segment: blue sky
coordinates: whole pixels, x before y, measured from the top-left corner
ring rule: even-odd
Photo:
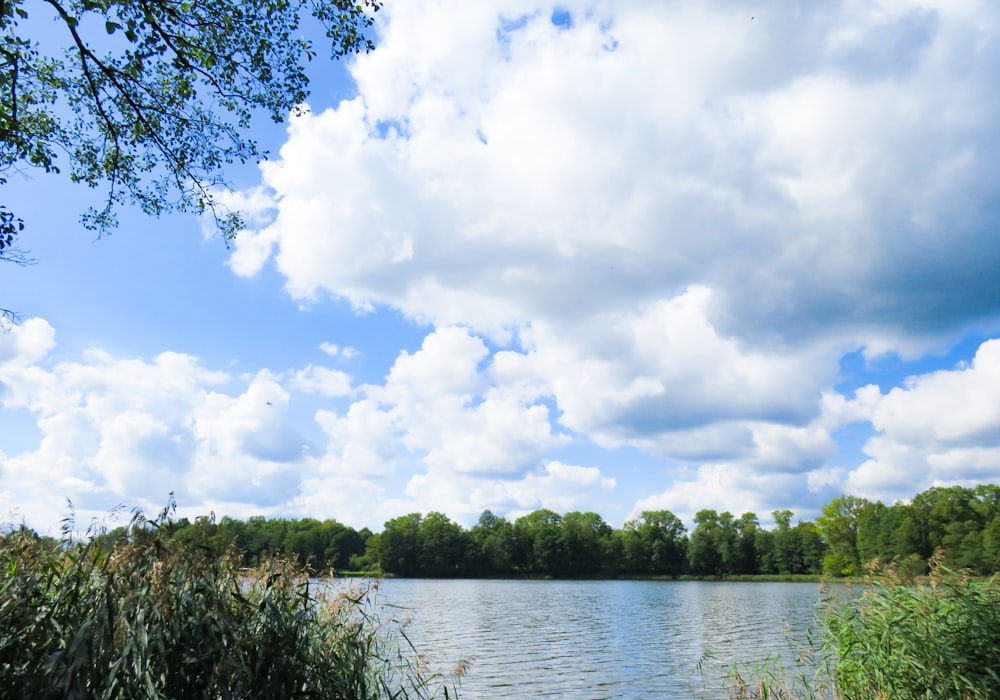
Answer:
[[[98,242],[77,220],[99,194],[38,172],[11,178],[3,196],[30,225],[23,241],[39,264],[1,272],[0,306],[20,310],[25,320],[0,338],[0,515],[54,532],[70,498],[83,519],[119,504],[156,510],[173,490],[183,513],[333,518],[377,530],[392,516],[436,509],[469,526],[486,507],[513,519],[536,508],[597,511],[616,527],[639,509],[667,508],[688,520],[701,507],[760,514],[787,507],[805,519],[842,491],[891,503],[934,485],[1000,482],[1000,138],[1000,9],[990,2],[693,2],[397,1],[379,13],[376,51],[342,64],[317,63],[310,115],[255,132],[273,151],[266,164],[227,171],[235,189],[224,197],[246,212],[249,225],[230,249],[194,216],[151,219],[123,211],[121,229]]]

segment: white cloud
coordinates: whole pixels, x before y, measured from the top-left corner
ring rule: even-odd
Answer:
[[[917,491],[935,484],[994,482],[1000,480],[1000,463],[995,458],[1000,451],[1000,407],[996,398],[1000,393],[1000,340],[988,340],[980,346],[971,365],[910,377],[903,387],[894,388],[880,399],[871,414],[872,425],[879,432],[865,445],[865,452],[871,457],[848,475],[847,486],[853,492],[874,497],[905,497],[905,490]]]
[[[644,511],[666,509],[679,516],[691,529],[696,512],[705,508],[722,512],[727,511],[738,517],[746,512],[756,513],[762,522],[770,519],[771,511],[788,508],[794,511],[797,519],[813,519],[820,505],[837,493],[828,491],[819,492],[810,482],[807,475],[782,472],[770,473],[747,470],[736,464],[707,464],[698,468],[694,478],[675,481],[670,488],[662,493],[639,499],[634,507],[632,517]]]
[[[952,274],[970,261],[966,250],[987,243],[993,215],[974,205],[995,196],[990,134],[998,112],[997,100],[981,98],[985,81],[993,81],[995,9],[985,4],[968,13],[948,5],[809,8],[811,12],[762,11],[754,21],[732,4],[572,3],[573,27],[561,29],[550,22],[551,6],[524,2],[442,3],[386,8],[379,49],[351,64],[360,97],[294,122],[279,160],[264,165],[264,182],[274,193],[275,220],[259,234],[275,244],[275,259],[293,296],[311,298],[322,292],[350,299],[359,308],[386,303],[423,322],[467,325],[486,331],[664,303],[699,285],[714,291],[709,321],[719,333],[768,347],[776,340],[845,333],[856,343],[893,341],[897,345],[962,324],[999,300],[987,283]],[[911,296],[933,285],[918,317]],[[990,252],[980,266],[999,262]]]
[[[297,391],[303,391],[300,372],[280,374],[263,370],[233,385],[231,377],[205,369],[193,357],[165,352],[150,362],[90,352],[83,362],[61,362],[51,368],[7,362],[1,375],[7,403],[27,397],[42,437],[36,450],[2,457],[3,481],[27,512],[56,515],[67,495],[87,514],[123,502],[157,509],[171,489],[181,500],[233,514],[270,513],[322,514],[373,527],[402,512],[440,510],[467,524],[486,508],[515,517],[537,508],[598,510],[619,487],[619,478],[601,468],[569,465],[549,456],[577,434],[561,432],[544,399],[551,390],[558,400],[573,393],[556,389],[532,363],[531,351],[504,350],[491,354],[482,341],[461,328],[445,328],[429,333],[419,351],[400,354],[382,385],[362,385],[343,412],[323,408],[314,416],[328,443],[318,448],[291,426],[289,411]],[[840,490],[885,500],[906,497],[933,484],[999,480],[995,460],[1000,444],[1000,415],[993,409],[1000,382],[1000,341],[984,342],[971,364],[915,377],[883,396],[874,385],[858,389],[852,399],[828,390],[811,422],[800,424],[740,417],[657,428],[622,440],[675,466],[645,481],[647,494],[659,483],[670,486],[658,494],[637,499],[634,511],[666,507],[689,520],[698,508],[766,513],[787,506],[806,518]],[[851,422],[870,421],[877,433],[864,447],[871,458],[846,473],[830,464],[837,449],[832,433]],[[568,361],[561,370],[587,386],[587,367]],[[666,365],[696,377],[703,366],[673,362],[666,342]],[[643,355],[637,352],[617,358],[624,366]],[[720,360],[710,349],[704,353],[711,368]]]
[[[320,344],[319,349],[326,354],[332,357],[342,357],[346,359],[351,359],[356,357],[360,354],[357,349],[350,347],[342,347],[330,342],[324,342]]]
[[[746,433],[741,449],[724,453],[721,459],[698,459],[692,473],[678,475],[665,491],[638,499],[633,509],[633,515],[645,510],[669,509],[690,523],[697,510],[706,508],[738,514],[755,511],[764,521],[776,509],[792,509],[803,519],[813,518],[820,505],[839,492],[843,476],[831,473],[827,465],[838,449],[829,431],[822,427],[825,419],[821,416],[808,426],[800,427],[769,423],[746,422],[738,426]],[[688,439],[697,439],[705,436],[696,433],[687,435]]]
[[[550,461],[518,478],[511,479],[489,478],[475,478],[445,469],[432,469],[427,473],[413,476],[406,485],[405,493],[416,502],[426,504],[432,509],[445,512],[459,522],[471,527],[483,510],[490,509],[512,520],[540,508],[547,508],[559,513],[582,509],[591,510],[617,486],[614,477],[605,477],[598,468],[566,464],[559,461]]]
[[[316,419],[328,437],[328,445],[319,466],[322,473],[333,473],[343,477],[353,475],[369,479],[391,476],[407,452],[399,445],[401,437],[393,415],[380,407],[378,402],[367,398],[353,403],[342,417],[332,411],[324,410],[317,412]]]
[[[347,397],[353,393],[351,376],[341,371],[319,366],[310,365],[295,373],[291,382],[292,387],[300,391],[317,394],[327,397]]]
[[[875,427],[898,440],[904,440],[918,445],[943,442],[960,444],[967,440],[1000,439],[1000,401],[996,400],[1000,392],[1000,340],[990,340],[979,347],[971,366],[908,378],[904,387],[894,388],[881,400],[871,419]]]
[[[23,367],[38,361],[46,355],[55,344],[55,331],[49,323],[43,319],[37,318],[29,318],[22,325],[14,326],[0,334],[0,365],[5,367],[5,373],[12,368]]]
[[[28,351],[29,364],[15,357],[0,368],[4,405],[25,407],[35,415],[41,438],[36,450],[5,457],[0,465],[6,483],[16,485],[26,502],[48,502],[41,508],[50,513],[69,497],[84,511],[100,511],[121,503],[159,508],[172,490],[183,500],[241,494],[231,500],[267,501],[298,487],[283,465],[300,459],[303,441],[289,426],[286,414],[289,395],[269,372],[261,371],[237,397],[217,391],[231,380],[225,373],[203,369],[195,357],[167,351],[150,360],[115,358],[102,351],[89,351],[82,362],[62,361],[47,369],[42,351]],[[34,318],[12,331],[11,343],[30,348],[39,328],[49,328],[46,322]],[[50,350],[51,341],[40,345]]]
[[[0,469],[27,511],[54,515],[68,496],[86,517],[121,503],[157,510],[172,490],[186,510],[200,506],[234,515],[267,512],[331,515],[329,508],[344,508],[336,517],[358,516],[358,524],[374,526],[398,514],[393,507],[427,510],[441,504],[443,494],[480,493],[480,497],[453,502],[465,513],[486,508],[489,493],[519,507],[524,502],[571,503],[614,484],[595,470],[546,464],[545,453],[566,441],[552,430],[548,408],[531,395],[506,388],[491,375],[491,356],[483,341],[460,328],[443,328],[429,334],[418,352],[400,354],[382,385],[351,387],[348,375],[317,366],[281,373],[265,370],[237,379],[203,368],[195,357],[165,351],[151,361],[116,358],[102,351],[89,351],[81,361],[63,361],[49,367],[30,341],[48,324],[33,322],[15,330],[9,344],[26,349],[4,364],[1,378],[5,405],[26,407],[35,417],[41,438],[37,448],[3,458]],[[328,407],[316,411],[315,420],[328,442],[318,447],[291,425],[292,405],[298,395],[353,399],[342,413]],[[421,482],[433,486],[424,494],[412,490]]]
[[[107,420],[101,426],[101,439],[97,451],[89,461],[93,471],[104,477],[107,489],[118,494],[140,493],[151,495],[158,493],[166,495],[176,488],[174,468],[190,463],[193,446],[190,434],[186,431],[172,430],[173,427],[145,412],[125,411]]]
[[[245,277],[273,264],[295,301],[343,299],[362,312],[385,306],[430,328],[419,350],[399,353],[384,379],[364,384],[338,369],[313,364],[231,378],[182,353],[163,353],[152,360],[120,359],[99,351],[67,363],[48,360],[56,331],[37,318],[0,339],[4,406],[35,415],[42,437],[37,450],[3,458],[3,476],[26,490],[46,483],[93,494],[158,489],[175,477],[202,502],[307,511],[329,501],[370,517],[393,517],[393,508],[440,509],[456,517],[502,503],[512,510],[598,502],[616,476],[605,467],[568,466],[556,458],[566,445],[637,450],[663,466],[644,488],[663,493],[645,500],[687,513],[696,506],[749,510],[812,505],[839,488],[903,497],[934,481],[1000,478],[990,466],[998,440],[997,341],[984,344],[971,367],[921,376],[883,396],[875,385],[837,391],[838,361],[848,351],[918,358],[972,328],[988,333],[1000,328],[998,202],[1000,9],[989,2],[861,2],[748,8],[731,2],[665,3],[569,0],[570,27],[551,22],[554,5],[527,0],[442,1],[388,4],[378,15],[379,48],[348,63],[359,94],[330,108],[292,119],[278,157],[261,165],[261,185],[226,200],[247,210],[251,227],[237,238],[229,265]],[[833,464],[838,430],[868,420],[876,431],[861,459]],[[318,348],[330,358],[352,359],[358,351],[323,342]],[[306,404],[317,425],[298,425]],[[156,459],[177,461],[163,472]]]
[[[1000,268],[991,241],[996,222],[982,204],[995,199],[993,127],[1000,103],[976,90],[993,81],[995,9],[981,4],[973,11],[948,4],[846,4],[793,13],[781,8],[762,9],[753,20],[732,4],[570,3],[571,28],[551,23],[552,6],[530,2],[442,3],[389,7],[381,19],[379,49],[351,64],[359,97],[294,121],[279,159],[263,166],[263,182],[274,194],[275,219],[259,233],[274,243],[274,258],[293,297],[343,296],[360,309],[383,303],[442,330],[459,324],[508,348],[494,357],[493,378],[529,405],[544,396],[555,400],[558,423],[607,447],[629,444],[672,458],[737,456],[747,450],[754,425],[803,426],[834,409],[824,406],[840,355],[853,348],[912,353],[1000,304],[991,274],[967,275],[972,249],[978,270]],[[439,424],[407,412],[407,398],[395,397],[408,448],[453,461]],[[437,381],[476,377],[461,366],[428,368]],[[843,408],[842,421],[863,410],[858,399]]]
[[[392,474],[404,454],[420,460],[430,469],[444,469],[460,473],[486,475],[517,475],[538,465],[545,451],[565,441],[552,433],[548,408],[535,402],[535,395],[521,396],[491,382],[488,364],[489,353],[481,340],[458,328],[441,328],[428,335],[417,353],[402,352],[392,367],[383,386],[365,386],[366,398],[354,403],[343,417],[327,411],[317,417],[331,439],[328,459],[334,455],[330,468],[340,472],[358,468],[364,473],[386,476]]]

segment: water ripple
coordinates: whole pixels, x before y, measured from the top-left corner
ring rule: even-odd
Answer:
[[[728,696],[720,684],[710,689],[697,668],[708,653],[714,660],[714,668],[760,659],[770,653],[791,656],[788,638],[803,639],[813,621],[820,590],[813,584],[608,581],[587,582],[464,580],[388,580],[383,583],[381,599],[407,612],[411,621],[406,633],[418,649],[429,654],[433,667],[446,673],[461,659],[474,659],[462,682],[459,695],[467,700],[536,697],[552,697],[597,700],[616,698],[652,699]]]

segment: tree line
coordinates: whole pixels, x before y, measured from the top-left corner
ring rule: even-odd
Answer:
[[[543,577],[568,578],[652,576],[814,575],[859,576],[872,560],[894,565],[906,575],[924,574],[932,557],[940,552],[943,566],[986,576],[1000,571],[1000,485],[932,487],[908,501],[888,505],[845,494],[829,501],[816,521],[793,521],[792,510],[773,510],[774,528],[762,528],[757,515],[748,511],[739,517],[709,509],[697,511],[691,531],[669,510],[646,511],[615,529],[596,513],[575,511],[561,514],[543,508],[511,521],[488,510],[468,530],[439,512],[409,514],[386,521],[383,531],[358,530],[331,519],[275,519],[259,516],[243,521],[227,517],[181,518],[166,525],[168,538],[191,546],[215,549],[234,548],[246,566],[253,566],[275,554],[285,554],[318,572],[330,569],[373,572],[404,577]],[[105,534],[106,538],[124,536],[124,527]]]
[[[386,522],[384,531],[372,537],[366,550],[384,572],[402,576],[542,576],[558,578],[697,575],[720,576],[739,574],[820,574],[825,550],[819,532],[812,523],[801,522],[792,527],[790,510],[774,513],[779,525],[774,529],[761,528],[756,514],[748,513],[736,518],[727,512],[700,510],[695,517],[695,528],[689,533],[679,518],[668,510],[647,511],[615,530],[595,512],[571,512],[561,515],[543,508],[511,522],[486,510],[473,528],[466,530],[440,513],[410,514]]]

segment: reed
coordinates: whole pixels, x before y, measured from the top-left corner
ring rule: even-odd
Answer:
[[[333,698],[347,700],[455,698],[458,675],[446,677],[426,672],[419,657],[396,622],[382,617],[375,583],[360,582],[339,593],[309,577],[309,572],[293,562],[274,557],[251,571],[240,570],[238,552],[176,546],[168,539],[169,509],[150,522],[138,511],[118,538],[101,537],[99,531],[77,541],[70,521],[57,547],[23,530],[0,536],[0,686],[7,697],[56,698],[215,698],[234,699]]]
[[[779,658],[731,668],[729,674],[731,696],[740,700],[755,698],[831,698],[837,700],[983,700],[1000,697],[1000,584],[995,577],[986,581],[944,568],[940,554],[931,561],[930,575],[917,581],[901,575],[894,565],[883,567],[876,561],[869,566],[864,589],[859,595],[833,595],[825,597],[819,617],[820,631],[818,638],[803,645],[807,651],[791,671]]]
[[[857,698],[890,698],[902,700],[932,698],[962,698],[968,700],[1000,697],[1000,588],[996,579],[978,580],[942,567],[940,554],[932,560],[929,578],[913,583],[900,576],[894,566],[880,568],[877,561],[870,566],[870,578],[863,595],[851,603],[831,606],[824,617],[827,646],[834,655],[833,677],[840,697],[849,700]]]

